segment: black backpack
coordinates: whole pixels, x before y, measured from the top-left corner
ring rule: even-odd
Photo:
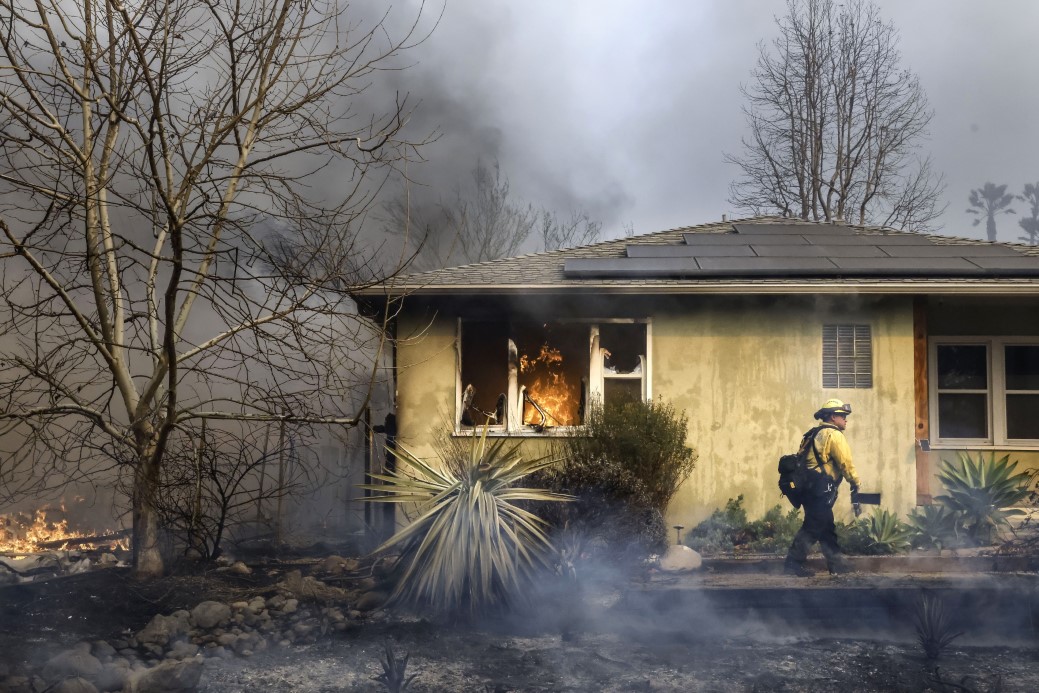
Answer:
[[[817,460],[821,462],[819,452],[815,444],[815,438],[819,431],[830,426],[821,425],[810,430],[803,435],[801,443],[797,452],[792,454],[784,455],[780,458],[778,467],[779,477],[779,488],[782,494],[790,501],[794,508],[800,508],[808,491],[812,488],[814,482],[824,474],[820,471],[809,470],[807,465],[809,450],[813,451]]]

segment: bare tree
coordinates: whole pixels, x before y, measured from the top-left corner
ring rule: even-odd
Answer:
[[[543,209],[540,222],[541,242],[543,250],[554,250],[591,244],[599,240],[601,233],[602,223],[591,219],[587,213],[572,211],[568,217],[562,218],[555,214]]]
[[[365,93],[379,69],[399,67],[394,58],[420,39],[416,21],[398,35],[382,20],[367,21],[331,0],[148,0],[132,3],[121,0],[0,0],[0,245],[4,294],[0,308],[0,432],[12,454],[0,457],[0,490],[37,492],[116,461],[130,474],[136,575],[162,574],[157,505],[167,445],[177,429],[205,419],[306,422],[355,426],[374,376],[380,335],[363,327],[346,292],[374,278],[373,262],[355,242],[357,224],[382,179],[412,146],[401,137],[408,113],[402,98],[374,109]],[[272,230],[319,245],[335,261],[284,266],[271,249]]]
[[[450,200],[424,203],[413,201],[406,195],[393,198],[386,204],[387,216],[386,223],[390,233],[404,237],[416,259],[415,265],[422,269],[434,269],[498,259],[518,254],[532,237],[542,250],[551,250],[594,242],[600,237],[602,223],[592,220],[587,213],[574,211],[567,217],[561,217],[555,213],[515,199],[511,192],[509,181],[496,159],[491,166],[479,160],[472,171],[471,184],[457,189]]]
[[[915,230],[928,230],[944,209],[938,204],[944,185],[927,158],[919,157],[919,143],[926,137],[932,113],[916,75],[901,66],[897,29],[882,20],[877,7],[865,0],[788,0],[788,14],[777,19],[780,35],[769,45],[762,43],[750,85],[741,88],[748,104],[743,108],[750,130],[740,155],[727,155],[726,160],[739,166],[740,175],[730,186],[730,204],[753,213],[773,213],[813,220],[845,220]]]
[[[1025,233],[1018,239],[1031,245],[1039,245],[1039,183],[1033,184],[1025,184],[1022,195],[1017,196],[1017,199],[1029,205],[1030,215],[1031,216],[1019,219],[1018,223]]]
[[[973,222],[974,227],[979,225],[984,218],[986,222],[987,239],[992,242],[996,241],[997,236],[995,215],[1002,213],[1011,214],[1016,213],[1009,207],[1015,196],[1006,192],[1007,185],[996,185],[987,181],[982,188],[971,190],[969,197],[970,208],[965,211],[976,216]]]

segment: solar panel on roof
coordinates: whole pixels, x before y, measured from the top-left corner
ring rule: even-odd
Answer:
[[[753,246],[756,255],[767,257],[829,257],[833,256],[850,257],[888,257],[880,248],[870,245],[816,245],[794,246],[766,246]]]
[[[847,270],[867,270],[902,271],[935,270],[965,272],[971,273],[979,268],[961,257],[931,258],[912,258],[896,257],[874,258],[844,258],[834,257],[833,262],[837,267]]]
[[[704,245],[696,246],[674,245],[629,245],[626,249],[627,256],[633,258],[691,257],[696,256],[752,256],[755,254],[750,245]]]
[[[819,236],[806,237],[806,241],[811,244],[830,245],[876,245],[880,244],[906,246],[930,246],[934,244],[930,237],[912,234],[861,234],[857,235],[823,237]]]
[[[775,224],[745,223],[732,225],[738,234],[779,234],[808,235],[812,236],[819,235],[850,235],[854,233],[852,229],[844,225],[832,224]]]
[[[688,234],[684,234],[685,243],[692,246],[713,245],[807,245],[807,241],[803,236],[787,234],[745,234],[741,235],[733,234]]]
[[[832,270],[835,266],[829,259],[805,257],[787,258],[757,257],[745,258],[726,257],[728,258],[696,258],[701,270],[724,271],[736,274],[746,271],[768,271],[772,272],[809,271],[819,271]]]

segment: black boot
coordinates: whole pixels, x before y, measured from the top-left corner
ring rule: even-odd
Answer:
[[[787,560],[784,564],[784,574],[800,577],[814,577],[816,573],[803,564]]]

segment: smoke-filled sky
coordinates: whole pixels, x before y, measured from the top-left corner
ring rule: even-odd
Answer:
[[[427,18],[444,9],[439,24],[425,43],[406,54],[413,67],[395,76],[395,85],[421,100],[415,125],[439,128],[443,136],[423,151],[428,163],[411,172],[449,194],[468,174],[477,159],[499,160],[516,196],[561,213],[580,208],[604,222],[604,237],[620,236],[628,224],[638,233],[713,221],[736,212],[725,200],[736,169],[723,161],[724,152],[738,153],[744,128],[740,85],[747,82],[757,57],[757,43],[776,36],[775,15],[785,13],[785,0],[446,0],[446,6],[427,7]],[[1039,181],[1039,90],[1035,71],[1039,28],[1039,3],[1034,0],[881,0],[876,4],[900,32],[903,64],[917,74],[935,112],[930,139],[922,146],[946,181],[943,233],[981,238],[985,232],[966,212],[969,191],[991,180],[1018,194],[1025,183]],[[1014,241],[1022,234],[1015,215],[999,218],[999,240]]]

